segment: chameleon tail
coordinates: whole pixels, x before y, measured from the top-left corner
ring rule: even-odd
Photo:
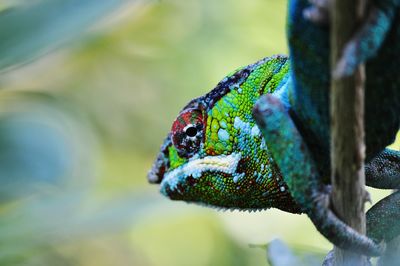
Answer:
[[[253,114],[265,138],[267,145],[285,180],[294,199],[303,207],[302,211],[306,213],[315,225],[318,231],[338,247],[371,256],[378,256],[381,252],[381,248],[369,238],[360,234],[340,220],[329,208],[329,194],[324,191],[321,183],[320,185],[318,171],[306,144],[303,139],[285,108],[279,99],[272,95],[265,95],[259,99],[254,108]]]

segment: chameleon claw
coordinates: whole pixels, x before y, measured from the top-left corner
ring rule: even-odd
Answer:
[[[363,196],[364,203],[368,203],[367,202],[371,204],[372,204],[372,200],[371,196],[369,192],[365,190],[364,193],[364,198]]]

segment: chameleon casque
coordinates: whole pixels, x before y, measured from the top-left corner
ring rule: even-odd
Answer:
[[[161,193],[174,200],[180,200],[231,209],[256,210],[274,207],[292,213],[306,213],[320,232],[337,246],[371,256],[380,255],[380,242],[390,240],[400,234],[400,192],[395,192],[372,207],[367,213],[367,237],[359,234],[341,221],[330,208],[329,199],[330,153],[329,88],[331,71],[329,61],[329,25],[321,25],[304,17],[309,10],[321,7],[304,0],[293,0],[289,2],[288,31],[290,58],[280,55],[267,58],[235,71],[222,80],[211,92],[188,103],[178,115],[148,176],[149,182],[160,183]],[[393,142],[400,125],[400,84],[399,65],[400,53],[399,0],[373,1],[365,22],[346,48],[339,72],[341,76],[351,74],[360,62],[365,62],[367,75],[365,93],[366,173],[366,185],[386,189],[396,189],[400,187],[400,152],[384,148]]]

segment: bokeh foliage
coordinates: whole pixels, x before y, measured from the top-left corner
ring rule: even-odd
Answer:
[[[305,245],[322,253],[331,246],[320,237],[306,217],[286,214],[275,210],[255,214],[237,213],[222,213],[179,202],[171,202],[158,195],[157,187],[148,185],[145,177],[160,144],[176,114],[187,101],[208,91],[226,74],[239,66],[251,63],[265,56],[286,52],[284,24],[287,1],[261,0],[244,1],[222,0],[106,1],[50,0],[20,1],[0,0],[0,127],[0,179],[2,183],[0,198],[0,265],[262,265],[267,263],[264,249],[249,248],[247,244],[265,244],[277,236],[294,245]]]

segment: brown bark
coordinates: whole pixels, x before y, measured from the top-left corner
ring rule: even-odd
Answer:
[[[366,193],[365,188],[364,163],[365,152],[363,115],[364,117],[364,84],[365,76],[364,69],[361,65],[357,70],[354,75],[345,78],[337,79],[332,78],[331,89],[331,152],[332,174],[331,178],[333,187],[332,198],[334,208],[340,218],[350,226],[359,232],[365,234],[365,220],[364,205]],[[361,11],[365,8],[359,8],[365,5],[365,0],[334,0],[332,5],[333,10],[331,18],[331,45],[332,49],[331,56],[332,70],[335,67],[342,53],[345,43],[349,41],[361,16]],[[353,253],[349,251],[339,249],[335,247],[335,265],[365,265],[365,257]]]

